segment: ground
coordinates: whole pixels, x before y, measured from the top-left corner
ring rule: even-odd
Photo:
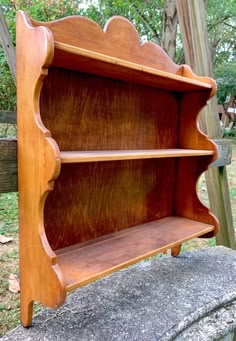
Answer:
[[[5,194],[0,194],[0,235],[8,236],[13,238],[13,241],[5,244],[0,244],[0,325],[0,336],[4,335],[9,330],[13,328],[19,324],[19,293],[13,293],[9,291],[9,285],[8,280],[10,274],[14,274],[19,278],[18,253],[18,222],[17,199],[17,193],[9,193]],[[233,140],[233,154],[231,166],[227,166],[228,178],[232,209],[236,229],[236,142]],[[186,251],[198,248],[215,245],[215,239],[214,238],[206,240],[197,239],[184,244],[182,250]],[[199,182],[199,195],[201,200],[208,206],[208,199],[206,185],[204,177],[203,175]],[[37,305],[36,310],[41,308]]]

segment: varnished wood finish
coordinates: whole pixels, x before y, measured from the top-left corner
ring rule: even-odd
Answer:
[[[18,131],[18,180],[19,202],[20,246],[20,271],[21,321],[23,326],[31,326],[32,318],[32,303],[36,300],[52,307],[58,306],[64,302],[66,293],[63,276],[56,260],[56,256],[49,245],[44,231],[43,214],[44,202],[48,193],[53,187],[53,181],[60,172],[59,150],[55,142],[50,138],[50,132],[42,125],[39,113],[39,105],[40,89],[44,78],[47,74],[47,68],[51,63],[53,56],[53,36],[45,27],[33,29],[28,18],[23,13],[19,12],[17,18],[17,85],[18,93],[17,97]],[[32,44],[36,44],[37,48],[32,48]]]
[[[211,85],[206,83],[173,74],[127,61],[102,54],[61,43],[55,41],[55,53],[53,63],[54,66],[66,68],[71,70],[84,72],[99,75],[106,77],[134,82],[138,84],[162,88],[179,92],[184,91],[191,91],[203,89],[212,89]]]
[[[179,95],[166,91],[125,82],[71,71],[52,67],[49,71],[48,77],[45,79],[40,98],[40,109],[42,121],[49,130],[62,151],[95,150],[153,149],[160,148],[176,148],[177,140]]]
[[[212,156],[209,156],[204,158],[200,157],[187,158],[182,158],[178,159],[178,172],[176,182],[176,190],[175,211],[177,215],[190,219],[203,222],[209,224],[215,224],[215,229],[204,237],[214,237],[218,230],[218,225],[215,221],[215,217],[209,213],[209,209],[204,206],[197,196],[196,185],[200,175],[206,170],[210,162],[211,162]],[[191,195],[188,193],[192,193]]]
[[[80,152],[76,151],[60,152],[61,158],[61,163],[78,163],[83,162],[104,161],[121,160],[144,159],[161,158],[180,157],[197,156],[212,155],[214,152],[210,150],[204,150],[182,149],[160,149],[152,150],[146,149],[148,150],[131,150],[115,151],[117,150],[109,151],[82,151]]]
[[[43,26],[47,27],[53,32],[54,40],[59,43],[69,45],[72,47],[70,48],[76,47],[116,58],[159,70],[166,71],[172,74],[176,74],[179,68],[159,46],[150,42],[147,42],[140,46],[140,39],[137,32],[127,19],[118,16],[114,17],[107,22],[103,30],[100,26],[88,18],[76,16],[72,16],[52,22],[44,23],[31,20],[33,26]],[[66,59],[64,62],[67,63]]]
[[[37,300],[51,307],[58,306],[64,302],[67,291],[170,247],[173,255],[177,255],[183,242],[198,236],[210,237],[216,233],[218,225],[216,220],[199,200],[196,193],[196,183],[201,174],[216,157],[216,146],[197,129],[197,114],[215,92],[215,82],[209,78],[196,77],[188,67],[175,65],[161,48],[151,42],[141,45],[136,30],[126,19],[119,17],[112,18],[103,30],[91,20],[80,17],[70,17],[49,23],[32,22],[23,12],[19,12],[17,20],[18,144],[21,298],[21,319],[24,326],[31,325],[33,301]]]
[[[178,256],[181,250],[181,248],[182,244],[178,244],[180,245],[177,245],[171,248],[171,256],[176,257]]]
[[[44,212],[44,221],[46,233],[50,244],[54,250],[63,247],[88,240],[126,228],[168,216],[173,214],[175,185],[176,161],[172,157],[167,159],[149,160],[136,160],[111,162],[83,163],[78,165],[70,164],[63,165],[59,176],[54,185],[54,190],[49,195],[46,202]],[[163,169],[165,169],[165,182],[163,182]],[[68,207],[64,211],[63,207]]]
[[[179,242],[184,242],[188,240],[199,236],[213,230],[215,226],[200,223],[195,221],[177,217],[169,217],[159,220],[150,222],[143,225],[136,226],[132,228],[108,235],[104,238],[96,239],[89,243],[80,246],[62,249],[57,251],[58,261],[64,276],[66,284],[68,290],[72,290],[80,284],[81,286],[110,273],[146,258],[170,248],[176,251],[179,247]]]

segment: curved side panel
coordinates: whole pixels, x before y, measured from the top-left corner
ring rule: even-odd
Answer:
[[[216,93],[217,87],[216,81],[213,79],[209,77],[200,77],[195,74],[194,73],[190,67],[189,65],[181,65],[178,70],[177,74],[182,76],[185,77],[203,82],[211,85],[212,87],[212,89],[210,93],[209,98],[213,97]]]
[[[215,230],[203,236],[206,237],[211,237],[215,236],[219,228],[219,224],[217,218],[209,212],[209,210],[199,199],[197,192],[197,183],[200,176],[203,172],[207,170],[211,157],[202,157],[180,158],[178,161],[178,170],[176,192],[176,202],[175,211],[176,215],[190,219],[209,224],[215,226]]]
[[[54,51],[53,38],[51,32],[45,27],[32,28],[29,20],[22,12],[18,12],[17,19],[17,82],[18,96],[17,100],[18,112],[18,155],[19,199],[20,245],[21,302],[22,323],[25,327],[31,323],[32,307],[32,301],[36,300],[51,307],[57,306],[64,302],[66,290],[62,274],[58,266],[56,257],[47,241],[44,230],[43,213],[44,202],[48,193],[53,187],[53,182],[60,172],[60,154],[56,142],[50,137],[50,133],[42,124],[39,111],[39,98],[43,80],[47,73],[47,68],[51,63]]]
[[[198,113],[204,106],[211,95],[211,90],[189,93],[185,93],[182,97],[180,109],[179,132],[178,148],[200,149],[212,151],[212,155],[186,158],[180,158],[178,161],[178,170],[176,188],[176,204],[175,211],[177,215],[205,223],[214,225],[216,230],[204,236],[205,237],[212,237],[217,233],[219,226],[217,219],[210,213],[208,208],[204,206],[197,196],[197,183],[200,176],[217,157],[217,148],[214,142],[208,139],[208,137],[199,130],[197,121]]]
[[[178,147],[181,148],[199,149],[208,150],[212,150],[213,153],[212,158],[209,163],[213,162],[217,156],[217,148],[214,142],[209,139],[205,134],[200,131],[198,124],[198,116],[202,108],[206,105],[211,93],[210,88],[209,91],[202,91],[183,93],[180,105],[179,122],[179,134]]]

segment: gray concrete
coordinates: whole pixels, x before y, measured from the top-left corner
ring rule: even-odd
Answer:
[[[2,338],[2,341],[36,341],[51,340],[108,341],[161,340],[192,340],[214,340],[233,335],[233,332],[236,328],[236,252],[223,247],[216,247],[203,250],[180,254],[177,258],[168,257],[154,258],[113,274],[103,279],[79,289],[68,297],[65,305],[57,310],[46,309],[34,317],[34,326],[28,329],[19,327]]]

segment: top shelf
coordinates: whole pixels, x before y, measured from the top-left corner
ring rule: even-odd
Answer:
[[[210,84],[189,78],[173,74],[153,68],[134,63],[109,56],[81,48],[55,41],[55,48],[54,57],[52,65],[73,70],[79,71],[102,76],[117,79],[128,81],[135,83],[179,92],[183,92],[205,90],[210,90],[213,88]]]

